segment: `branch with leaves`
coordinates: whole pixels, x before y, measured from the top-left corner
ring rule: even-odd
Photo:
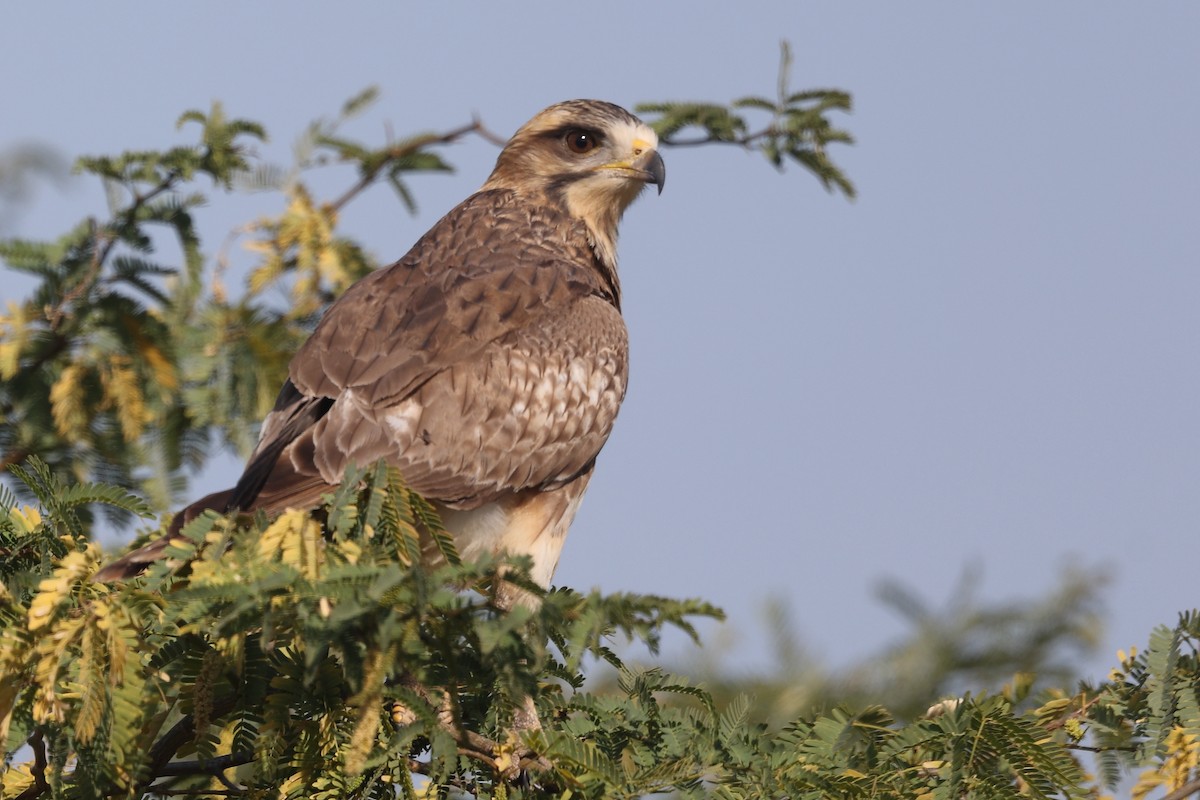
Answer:
[[[637,798],[666,793],[683,798],[840,797],[1086,798],[1126,770],[1142,768],[1138,791],[1161,789],[1181,798],[1195,785],[1200,723],[1200,611],[1155,631],[1145,652],[1128,653],[1104,684],[1029,694],[1029,680],[1014,680],[999,693],[956,696],[906,719],[870,702],[801,713],[780,725],[764,725],[746,696],[717,699],[704,687],[655,667],[633,669],[614,653],[613,639],[633,637],[656,652],[665,627],[695,637],[694,620],[720,616],[706,603],[633,595],[582,595],[565,588],[545,593],[527,579],[523,562],[462,563],[429,506],[383,465],[350,477],[329,501],[323,526],[304,513],[288,513],[275,520],[202,516],[188,525],[166,560],[132,583],[108,586],[91,580],[102,559],[78,511],[91,502],[110,503],[139,516],[149,509],[120,487],[63,484],[37,460],[15,472],[38,504],[21,507],[10,493],[0,499],[0,586],[0,735],[7,753],[0,791],[7,797],[250,796],[368,798],[444,796],[453,791],[480,798]],[[602,662],[618,675],[610,691],[586,688],[584,667]],[[541,603],[505,611],[499,599],[503,585],[514,583]],[[1081,750],[1093,755],[1101,773],[1091,779],[1075,758]],[[531,697],[539,724],[515,724]]]
[[[827,148],[832,143],[853,144],[853,138],[849,133],[835,126],[829,118],[830,111],[851,111],[852,101],[849,93],[834,89],[792,91],[789,84],[792,62],[790,46],[783,41],[776,97],[772,99],[758,96],[743,97],[726,106],[709,103],[650,103],[637,105],[637,112],[660,115],[652,123],[664,145],[685,147],[715,144],[729,144],[760,151],[772,165],[782,171],[786,159],[793,161],[814,175],[828,191],[838,191],[851,200],[856,196],[855,186],[829,156]],[[760,112],[768,118],[764,124],[752,127],[744,112]],[[679,134],[692,129],[700,129],[699,135],[683,136]]]
[[[287,796],[311,796],[316,786],[336,786],[341,796],[376,796],[412,779],[414,769],[441,783],[471,790],[502,784],[523,768],[544,770],[547,786],[572,781],[553,766],[554,748],[535,752],[512,725],[528,697],[537,696],[542,720],[564,713],[564,689],[539,685],[543,679],[578,688],[585,655],[614,659],[602,642],[609,635],[637,636],[654,647],[662,627],[670,625],[694,635],[690,618],[720,616],[706,603],[637,596],[585,597],[564,589],[546,594],[527,578],[527,562],[463,564],[430,507],[383,465],[349,480],[331,501],[325,527],[301,512],[242,524],[210,515],[189,523],[169,559],[135,582],[113,587],[92,581],[101,553],[85,536],[76,512],[85,502],[111,502],[140,515],[147,509],[115,487],[62,487],[42,463],[17,473],[40,502],[40,510],[5,505],[0,523],[5,538],[73,542],[59,559],[6,563],[0,620],[0,731],[9,755],[23,742],[37,744],[46,757],[5,774],[4,795],[42,796],[61,787],[80,797],[262,789],[278,785]],[[505,611],[498,599],[503,587],[513,585],[542,599],[539,607]],[[442,566],[422,567],[432,547]]]

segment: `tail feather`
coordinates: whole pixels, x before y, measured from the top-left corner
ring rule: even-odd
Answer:
[[[173,542],[181,541],[179,533],[183,526],[205,511],[210,509],[226,514],[233,489],[212,493],[191,504],[176,514],[172,520],[166,535],[139,548],[104,566],[93,576],[93,580],[106,583],[130,579],[140,574],[148,567],[165,556],[167,550]]]

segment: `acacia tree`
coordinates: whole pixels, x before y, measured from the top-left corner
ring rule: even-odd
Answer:
[[[261,125],[212,110],[185,112],[179,124],[199,133],[196,144],[78,161],[110,189],[110,216],[85,220],[56,242],[0,241],[0,258],[39,281],[28,300],[9,305],[0,321],[0,464],[11,478],[0,500],[0,734],[5,742],[4,797],[223,796],[288,797],[641,797],[662,792],[684,797],[1085,797],[1096,790],[1076,757],[1094,751],[1102,780],[1113,781],[1119,764],[1148,764],[1142,786],[1193,791],[1200,718],[1195,648],[1200,615],[1186,614],[1174,630],[1157,630],[1144,654],[1128,654],[1104,685],[1034,690],[1027,670],[1045,666],[1045,656],[988,660],[1023,670],[999,691],[966,693],[926,710],[920,696],[886,711],[866,683],[837,706],[816,702],[772,723],[743,696],[710,690],[658,668],[627,667],[613,650],[612,636],[640,638],[654,651],[665,626],[694,635],[694,620],[721,614],[701,601],[541,590],[528,580],[522,560],[463,563],[430,507],[383,464],[349,475],[319,521],[306,514],[230,519],[208,513],[187,525],[170,559],[135,581],[108,586],[91,581],[102,555],[90,538],[92,508],[145,520],[170,507],[214,441],[245,448],[284,377],[287,361],[331,299],[375,265],[359,244],[338,232],[340,214],[369,187],[385,181],[410,208],[409,175],[447,169],[446,148],[468,136],[494,138],[479,119],[452,130],[370,145],[340,136],[340,124],[375,98],[372,90],[348,102],[338,117],[312,124],[295,168],[280,171],[255,159],[251,145],[267,136]],[[829,117],[851,105],[844,91],[790,91],[786,51],[776,98],[747,97],[730,104],[644,104],[666,147],[722,143],[758,149],[773,165],[799,164],[831,190],[852,196],[854,187],[830,159],[826,146],[851,140]],[[206,257],[195,224],[210,190],[246,186],[279,190],[284,210],[246,228],[257,261],[242,292],[229,292],[221,264]],[[339,195],[319,200],[306,178],[311,166],[331,161],[354,171]],[[538,605],[502,612],[495,598],[502,576],[541,599]],[[584,690],[584,665],[607,663],[618,677],[605,692]],[[1082,634],[1082,621],[1038,629],[1043,644]],[[532,696],[541,724],[532,730],[514,727],[513,716]],[[441,550],[442,567],[419,566],[422,539]],[[994,616],[955,632],[957,642],[994,627]],[[960,658],[944,674],[981,676]],[[283,286],[290,302],[271,304],[266,290]],[[1084,609],[1087,598],[1076,595],[1063,608]]]

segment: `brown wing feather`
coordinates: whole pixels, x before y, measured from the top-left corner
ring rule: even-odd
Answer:
[[[474,195],[445,217],[399,262],[360,281],[333,305],[292,362],[290,372],[300,403],[322,398],[321,414],[302,432],[291,424],[292,407],[277,409],[268,419],[251,464],[271,462],[270,475],[253,478],[260,488],[248,506],[272,511],[313,505],[338,482],[347,466],[388,458],[419,493],[458,507],[470,508],[516,490],[561,485],[589,467],[609,433],[626,385],[627,333],[613,299],[614,281],[595,261],[579,223],[551,207],[518,202],[510,192],[494,191]]]
[[[286,451],[280,465],[297,476],[316,475],[333,484],[349,464],[367,464],[384,457],[399,468],[409,485],[425,496],[458,508],[471,508],[520,490],[560,487],[589,468],[611,431],[627,382],[627,342],[625,329],[615,309],[598,298],[584,298],[490,344],[478,357],[443,369],[407,398],[382,408],[372,405],[353,391],[345,393],[311,431]]]
[[[420,385],[445,368],[469,360],[490,343],[525,326],[548,309],[584,296],[609,293],[608,282],[588,247],[586,228],[561,210],[545,204],[529,204],[507,190],[474,194],[435,225],[399,262],[358,282],[328,310],[320,324],[292,361],[289,375],[299,391],[310,396],[337,397],[343,390],[352,389],[370,403],[381,405],[410,395]]]

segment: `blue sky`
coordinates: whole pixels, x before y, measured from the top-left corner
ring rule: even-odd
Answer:
[[[781,38],[794,48],[793,87],[833,86],[853,92],[856,110],[842,120],[859,142],[833,153],[861,190],[854,204],[829,194],[798,169],[779,175],[756,155],[713,147],[667,151],[667,191],[641,199],[626,215],[620,265],[633,350],[630,392],[555,576],[564,585],[706,597],[727,609],[752,662],[766,658],[758,610],[769,593],[788,599],[803,642],[835,665],[874,652],[902,633],[904,624],[872,597],[880,578],[898,577],[936,605],[946,600],[968,564],[981,570],[980,596],[995,599],[1045,594],[1067,566],[1108,569],[1109,632],[1093,668],[1101,674],[1116,648],[1145,643],[1151,627],[1199,604],[1194,576],[1200,491],[1200,222],[1199,6],[1182,2],[1013,4],[941,3],[542,4],[534,6],[280,3],[113,6],[25,3],[6,8],[0,148],[32,139],[72,156],[183,142],[172,126],[180,113],[221,99],[230,113],[262,121],[274,137],[262,153],[284,165],[302,127],[368,85],[380,85],[383,99],[349,130],[364,138],[454,127],[475,114],[506,135],[538,110],[563,98],[596,97],[624,104],[671,99],[726,100],[773,92]],[[384,189],[352,207],[344,223],[384,263],[400,256],[430,224],[484,181],[495,147],[474,140],[447,151],[458,173],[413,181],[421,213],[409,218]],[[100,189],[80,180],[60,190],[44,186],[8,233],[54,236],[104,203]],[[210,256],[233,227],[276,209],[277,199],[217,199],[200,221]],[[197,493],[233,482],[239,462],[227,457],[194,486]],[[22,284],[5,280],[0,299],[18,297]]]

